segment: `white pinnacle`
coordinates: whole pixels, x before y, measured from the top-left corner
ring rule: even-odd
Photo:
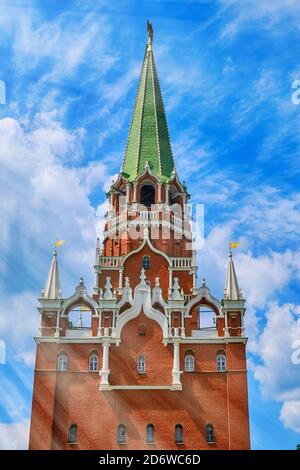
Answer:
[[[239,287],[232,257],[232,253],[230,250],[229,255],[227,273],[226,279],[226,283],[224,291],[224,298],[227,300],[240,300],[241,298],[241,292],[239,288]]]
[[[56,299],[61,298],[61,291],[59,274],[58,267],[57,258],[57,254],[56,249],[53,253],[53,255],[52,260],[48,276],[44,290],[44,298],[47,299]]]

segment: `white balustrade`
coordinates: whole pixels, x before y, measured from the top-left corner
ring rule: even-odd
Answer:
[[[119,267],[120,260],[119,257],[100,257],[99,260],[99,266],[102,267]]]
[[[177,258],[172,258],[172,262],[173,268],[190,268],[192,265],[192,258],[182,257],[175,257]]]

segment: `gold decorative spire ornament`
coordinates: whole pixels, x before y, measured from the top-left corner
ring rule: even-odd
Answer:
[[[148,49],[152,48],[153,36],[153,29],[152,24],[148,19],[147,22],[147,27],[148,39],[147,46],[148,44]]]

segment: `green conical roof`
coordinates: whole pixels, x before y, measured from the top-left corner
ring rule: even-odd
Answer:
[[[158,176],[162,183],[169,180],[174,169],[174,164],[167,123],[158,77],[155,65],[152,47],[152,41],[153,31],[150,23],[148,23],[148,42],[145,54],[132,118],[131,122],[126,150],[121,172],[126,178],[133,182],[136,176],[144,171],[146,163],[149,162],[151,171]]]

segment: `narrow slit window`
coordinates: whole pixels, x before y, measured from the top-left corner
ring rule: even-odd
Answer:
[[[76,444],[77,442],[77,426],[76,424],[72,424],[71,426],[70,424],[68,435],[68,443],[71,444]]]
[[[151,444],[154,443],[154,425],[150,424],[148,424],[147,429],[147,443]]]
[[[120,444],[125,444],[126,442],[126,428],[124,424],[120,424],[118,427],[117,434],[117,443]]]
[[[144,256],[143,258],[143,262],[142,266],[143,268],[148,270],[149,268],[150,270],[150,257],[148,256]]]
[[[144,374],[146,372],[146,368],[145,357],[141,355],[138,357],[137,366],[137,372],[141,374]]]
[[[215,437],[214,428],[212,424],[208,424],[206,427],[206,440],[208,443],[212,443],[215,442]]]

